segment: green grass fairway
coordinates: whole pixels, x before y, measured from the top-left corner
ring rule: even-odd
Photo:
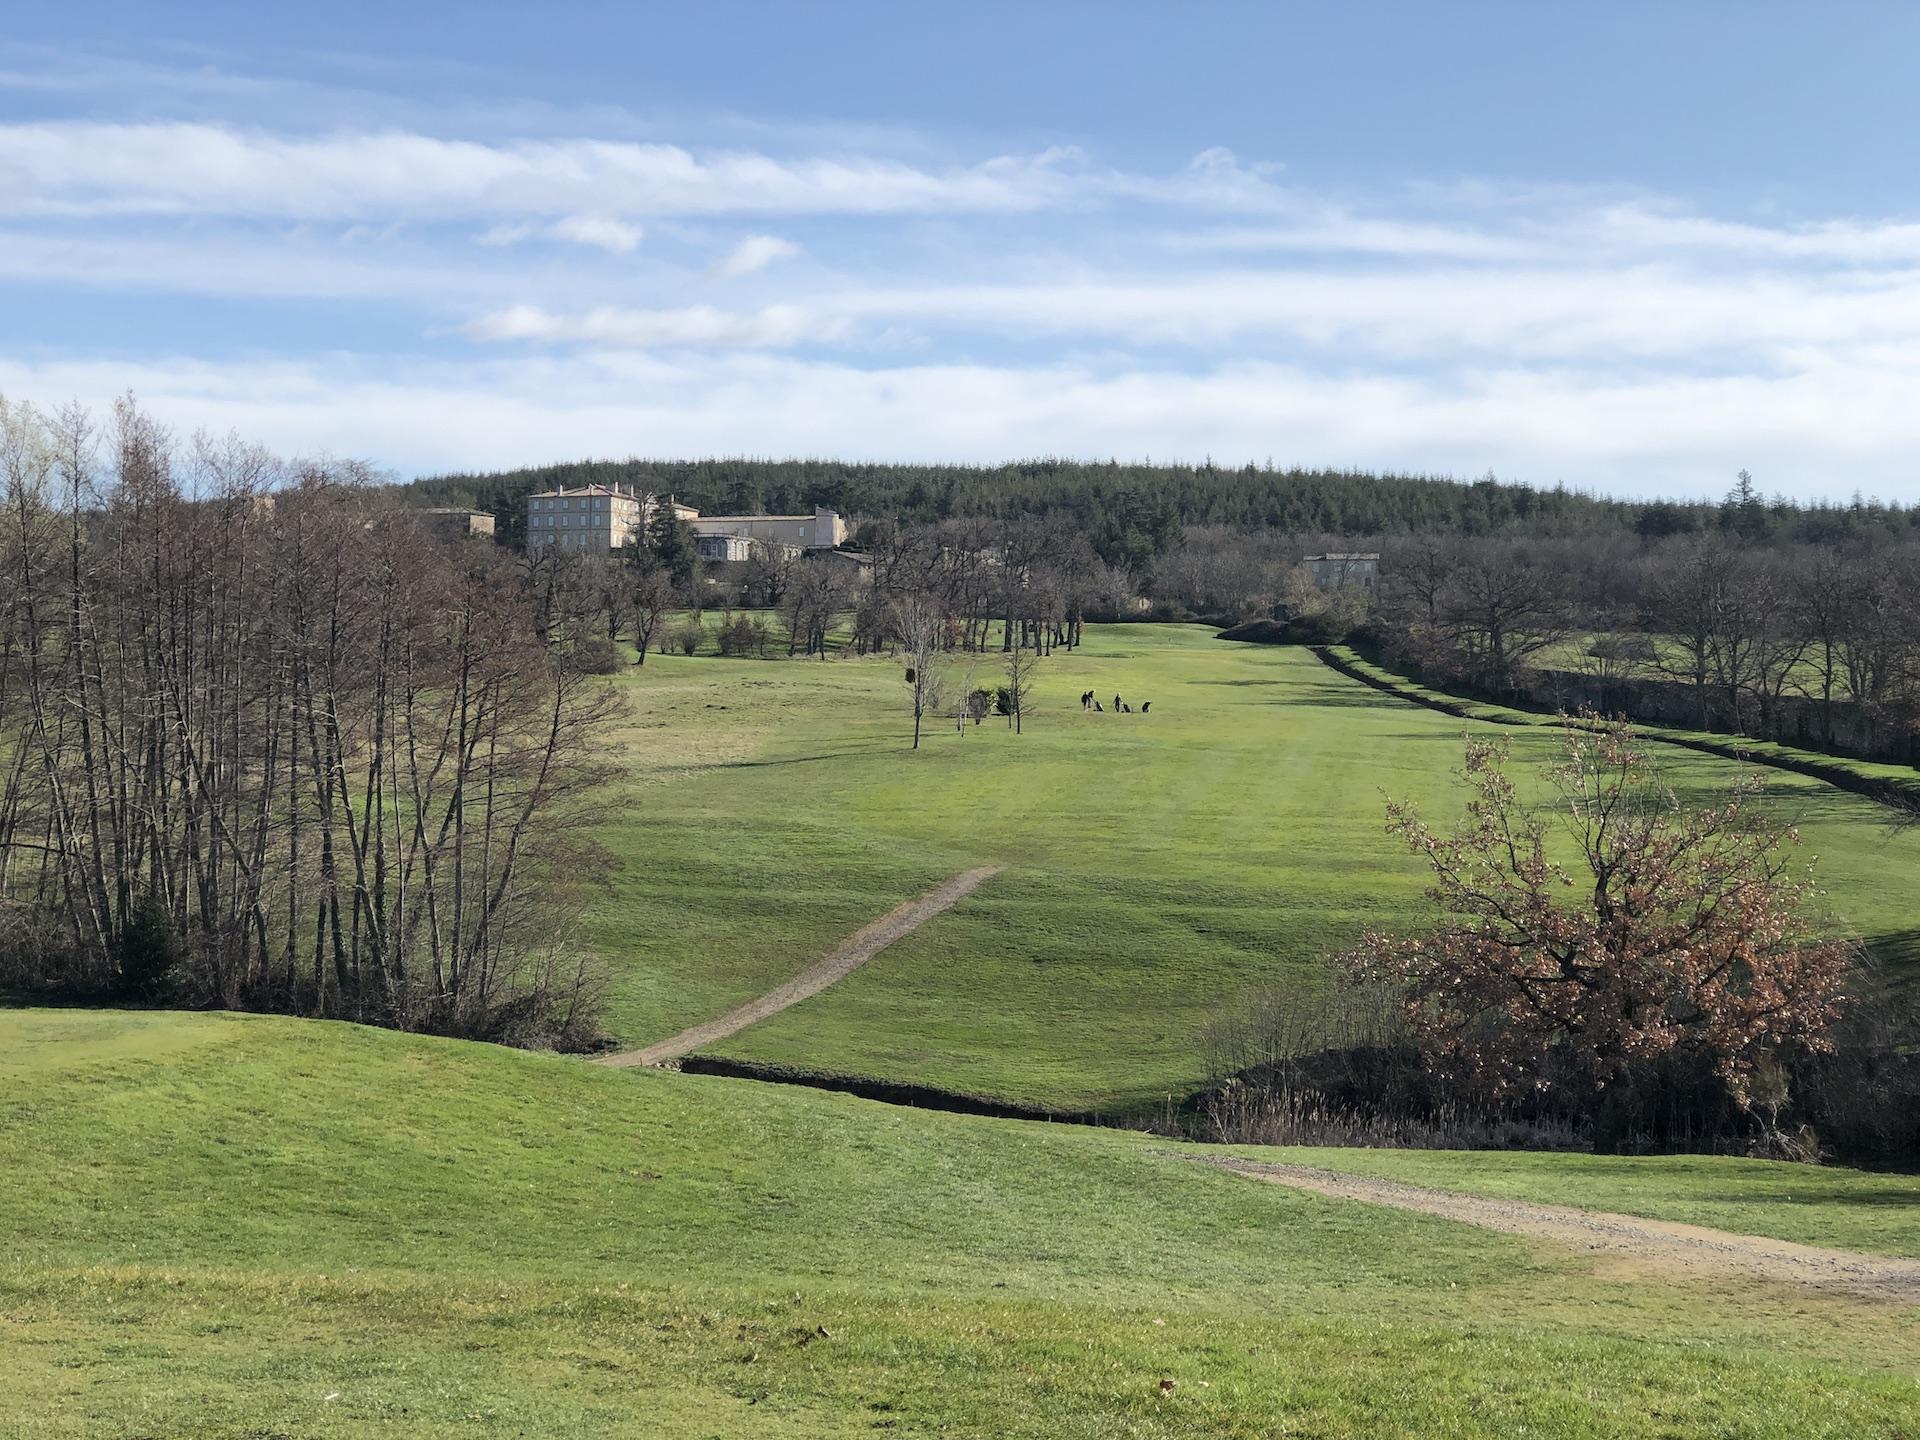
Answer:
[[[995,721],[959,734],[935,726],[919,754],[908,751],[904,685],[897,660],[749,661],[654,656],[624,681],[636,708],[619,748],[633,775],[612,797],[603,836],[618,860],[587,937],[616,970],[610,1025],[632,1045],[654,1041],[778,984],[841,936],[951,874],[991,860],[1009,867],[981,891],[834,988],[716,1047],[727,1056],[925,1084],[1065,1108],[1138,1109],[1187,1092],[1201,1076],[1198,1036],[1209,1010],[1263,981],[1298,987],[1304,997],[1326,982],[1325,959],[1369,925],[1414,926],[1425,918],[1422,868],[1383,832],[1384,794],[1414,796],[1437,816],[1456,809],[1462,722],[1381,694],[1329,670],[1300,648],[1229,645],[1198,625],[1090,627],[1086,647],[1043,663],[1038,709],[1019,738]],[[1897,960],[1920,941],[1920,835],[1889,836],[1881,807],[1806,778],[1768,771],[1778,813],[1801,823],[1807,855],[1818,855],[1832,927],[1867,937]],[[1659,757],[1682,790],[1703,794],[1736,771],[1735,762],[1664,749]],[[1154,703],[1151,715],[1083,714],[1076,697],[1084,689]],[[1503,728],[1527,772],[1556,753],[1555,734]],[[981,684],[998,676],[997,656],[976,664]]]
[[[1914,1433],[1920,1395],[1914,1311],[1750,1284],[1596,1273],[1590,1258],[1418,1216],[1306,1195],[1190,1165],[1147,1136],[909,1111],[801,1089],[643,1072],[332,1024],[251,1017],[12,1011],[0,1022],[0,1435],[43,1437],[617,1436],[1446,1437],[1888,1437]],[[1771,1167],[1687,1159],[1643,1162],[1635,1185],[1651,1207],[1665,1186],[1710,1217],[1775,1184]],[[1881,1183],[1831,1171],[1801,1215],[1820,1226]]]

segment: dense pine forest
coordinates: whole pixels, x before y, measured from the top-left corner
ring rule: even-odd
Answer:
[[[1698,531],[1731,530],[1747,541],[1826,543],[1878,533],[1910,534],[1920,530],[1920,511],[1866,500],[1808,505],[1761,497],[1757,484],[1736,485],[1727,502],[1627,501],[1509,482],[1343,471],[1035,459],[994,466],[927,465],[748,459],[632,460],[587,460],[483,474],[452,474],[416,480],[410,487],[422,504],[465,504],[497,514],[503,539],[518,541],[524,495],[560,485],[616,482],[672,495],[709,513],[792,512],[822,504],[858,520],[893,519],[921,522],[970,517],[1071,516],[1108,563],[1136,565],[1175,546],[1185,526],[1209,526],[1310,535],[1382,536],[1414,534],[1565,536],[1599,530],[1627,531],[1649,539]]]

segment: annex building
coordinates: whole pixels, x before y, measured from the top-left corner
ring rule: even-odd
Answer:
[[[625,486],[598,484],[540,492],[527,497],[526,542],[529,549],[552,548],[604,554],[642,541],[659,504],[671,505],[676,516],[691,526],[702,559],[718,562],[747,560],[756,544],[783,548],[793,553],[833,550],[847,539],[848,527],[837,511],[816,507],[812,514],[703,516],[694,508]]]

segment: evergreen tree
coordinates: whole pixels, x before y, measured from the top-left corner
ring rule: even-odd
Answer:
[[[1739,472],[1722,505],[1722,527],[1732,531],[1748,541],[1757,541],[1765,538],[1772,527],[1767,508],[1750,473],[1743,468]]]
[[[647,528],[647,546],[655,560],[668,574],[676,588],[685,593],[691,592],[698,573],[699,561],[696,537],[690,524],[676,513],[671,502],[657,502]]]

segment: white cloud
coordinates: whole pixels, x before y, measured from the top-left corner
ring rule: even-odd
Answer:
[[[388,129],[299,134],[220,123],[0,124],[0,281],[29,298],[7,353],[60,356],[57,285],[86,305],[102,294],[341,300],[276,316],[239,304],[220,315],[222,354],[260,343],[333,358],[202,365],[173,354],[163,307],[129,306],[119,354],[148,357],[124,367],[70,357],[0,366],[0,382],[39,396],[143,390],[178,424],[236,424],[285,449],[323,447],[425,466],[512,463],[596,450],[725,451],[984,460],[1035,452],[1290,460],[1527,476],[1638,490],[1717,488],[1743,462],[1783,489],[1912,488],[1907,459],[1920,449],[1920,223],[1853,217],[1760,222],[1710,215],[1647,193],[1464,183],[1334,197],[1280,184],[1275,169],[1212,149],[1163,174],[1114,169],[1073,148],[947,162],[864,152],[855,138],[798,156],[595,137],[477,141],[429,134],[417,111]],[[359,359],[329,349],[412,325],[420,339],[409,353]],[[698,304],[704,280],[750,277],[754,307]],[[777,216],[807,227],[810,264],[781,266],[798,253]]]
[[[604,250],[613,255],[627,255],[639,246],[645,235],[644,227],[612,217],[599,215],[575,215],[541,226],[526,222],[496,224],[488,227],[476,237],[480,245],[499,248],[517,245],[537,236]]]
[[[518,244],[532,236],[536,228],[531,224],[523,222],[497,224],[489,227],[477,237],[479,244],[492,247],[504,247]]]
[[[547,233],[554,238],[605,250],[613,254],[627,254],[637,247],[644,236],[643,227],[606,216],[579,215],[564,218],[547,227]]]
[[[1591,217],[1590,234],[1613,247],[1641,250],[1718,252],[1798,261],[1875,265],[1920,263],[1920,223],[1839,220],[1768,227],[1724,221],[1644,204],[1623,204],[1604,208]]]
[[[753,235],[742,240],[710,271],[715,278],[733,278],[757,272],[779,261],[797,256],[799,248],[790,242],[772,235]]]
[[[1851,272],[1846,279],[1760,273],[1718,275],[1664,267],[1491,269],[1424,266],[1390,272],[1339,273],[1305,268],[1076,279],[1015,285],[933,285],[921,288],[828,291],[751,316],[705,309],[629,310],[601,308],[571,316],[523,307],[487,317],[467,330],[474,338],[650,345],[665,327],[771,338],[722,342],[778,344],[857,337],[854,320],[901,333],[1141,350],[1168,347],[1211,350],[1239,346],[1441,365],[1499,362],[1774,364],[1783,351],[1920,341],[1920,271]]]
[[[1078,184],[1057,154],[1000,157],[940,172],[874,157],[809,157],[790,160],[749,152],[696,153],[676,145],[588,139],[526,140],[495,144],[408,132],[291,136],[218,125],[50,122],[0,125],[0,198],[15,215],[185,214],[343,220],[374,215],[426,218],[557,216],[590,213],[627,217],[756,213],[867,214],[1029,210],[1062,201]]]
[[[1803,263],[1808,266],[1920,265],[1920,225],[1901,220],[1836,220],[1763,225],[1728,221],[1687,211],[1672,201],[1652,196],[1623,201],[1607,194],[1549,188],[1538,193],[1491,193],[1465,186],[1445,194],[1441,213],[1394,214],[1392,196],[1377,202],[1384,213],[1369,214],[1295,194],[1278,223],[1178,231],[1164,239],[1175,250],[1238,252],[1320,252],[1343,255],[1533,263],[1682,262],[1706,258]]]
[[[1558,480],[1628,494],[1721,493],[1732,471],[1748,465],[1767,487],[1808,495],[1912,494],[1912,455],[1920,450],[1920,412],[1906,402],[1920,381],[1920,347],[1858,364],[1818,359],[1780,376],[1669,377],[1635,380],[1571,369],[1490,369],[1449,378],[1379,372],[1331,376],[1281,364],[1229,362],[1196,374],[1139,366],[925,364],[871,369],[750,353],[586,354],[450,365],[248,362],[214,365],[183,358],[144,363],[0,361],[0,393],[51,404],[76,396],[101,406],[127,386],[176,431],[233,428],[283,451],[363,455],[405,468],[494,467],[579,455],[832,454],[854,459],[995,461],[1023,454],[1288,461]]]
[[[752,312],[732,312],[704,306],[649,310],[599,307],[573,315],[553,314],[534,306],[519,305],[490,313],[464,327],[469,337],[481,341],[568,342],[643,349],[661,347],[780,348],[841,337],[847,327],[843,318],[818,316],[800,307],[776,305]]]
[[[107,292],[253,298],[399,299],[474,307],[495,299],[506,280],[504,255],[452,256],[412,238],[385,237],[378,245],[352,240],[351,231],[337,235],[295,230],[195,226],[165,233],[128,233],[116,228],[65,230],[0,229],[0,280]]]
[[[1237,252],[1315,252],[1333,255],[1476,261],[1540,260],[1546,257],[1550,248],[1529,237],[1480,231],[1465,224],[1447,224],[1416,220],[1362,217],[1337,208],[1317,209],[1303,206],[1303,212],[1282,225],[1179,232],[1165,238],[1167,247],[1175,250]]]

